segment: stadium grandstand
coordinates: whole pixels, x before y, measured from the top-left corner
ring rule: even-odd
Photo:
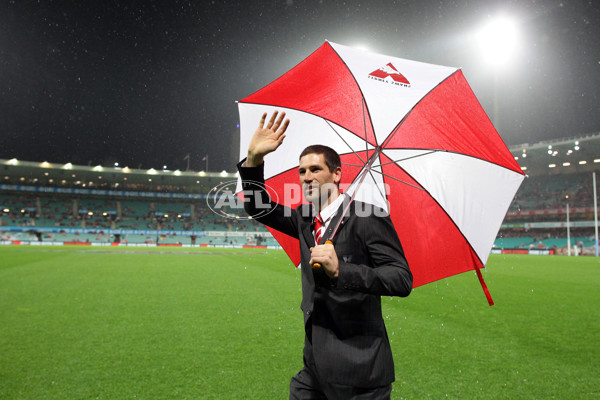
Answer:
[[[237,180],[236,174],[161,170],[139,170],[119,167],[83,166],[69,164],[57,165],[46,162],[31,162],[12,159],[0,161],[2,168],[0,188],[0,241],[7,243],[104,245],[169,246],[206,246],[227,247],[250,246],[277,246],[276,242],[262,225],[246,218],[241,208],[229,207],[230,218],[225,218],[212,212],[205,201],[212,187]]]
[[[228,219],[212,212],[205,201],[213,187],[237,180],[237,174],[225,172],[145,170],[118,167],[65,165],[11,159],[0,161],[0,242],[5,243],[110,245],[167,246],[257,246],[278,247],[276,242],[263,226],[245,217],[242,209],[234,208]],[[494,245],[493,252],[514,252],[552,254],[595,254],[594,172],[600,172],[600,132],[577,137],[513,146],[509,149],[527,176],[512,203]]]

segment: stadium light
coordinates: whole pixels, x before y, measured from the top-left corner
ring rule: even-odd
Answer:
[[[174,171],[174,175],[179,176],[181,175],[181,171],[178,169]]]
[[[515,54],[519,40],[518,30],[514,21],[504,16],[501,16],[489,21],[478,30],[476,34],[476,39],[479,45],[481,52],[485,61],[491,65],[498,67],[506,65]]]
[[[103,171],[103,167],[100,165],[95,166],[92,170],[95,171],[99,171],[97,172]]]
[[[15,158],[11,158],[13,159],[8,160],[8,164],[11,165],[16,165],[18,164],[18,160]]]
[[[45,161],[43,162],[39,165],[43,168],[50,168],[51,166],[51,164],[49,162]]]
[[[130,171],[130,168],[127,166],[125,166],[122,170],[122,172],[127,173],[131,172]]]
[[[63,169],[65,169],[69,170],[73,168],[72,162],[71,164],[70,162],[65,164],[64,163]]]

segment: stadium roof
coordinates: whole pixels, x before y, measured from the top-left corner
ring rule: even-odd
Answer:
[[[600,132],[586,135],[575,137],[544,141],[532,144],[528,143],[512,146],[509,149],[526,174],[533,176],[539,175],[560,174],[579,172],[583,172],[600,171]]]
[[[99,188],[111,188],[159,191],[176,191],[200,193],[206,193],[213,187],[221,182],[237,179],[237,173],[219,172],[157,170],[153,168],[146,170],[115,166],[111,167],[99,166],[85,166],[70,164],[60,164],[44,162],[23,161],[15,159],[6,160],[0,159],[1,172],[0,177],[0,184],[47,186],[64,187]]]
[[[146,170],[115,166],[86,166],[67,164],[0,159],[0,183],[11,184],[23,184],[41,186],[53,186],[93,188],[105,187],[125,189],[129,186],[144,186],[136,189],[144,190],[163,191],[177,190],[194,193],[204,193],[221,182],[237,179],[237,173],[226,172],[182,171],[159,170],[151,169]],[[532,176],[562,174],[582,172],[600,171],[600,132],[580,136],[539,142],[532,144],[526,143],[509,147],[509,149],[526,174]]]

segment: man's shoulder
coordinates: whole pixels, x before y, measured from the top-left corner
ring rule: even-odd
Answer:
[[[296,207],[296,211],[300,217],[309,219],[313,218],[314,213],[312,205],[307,203],[303,203]]]
[[[389,218],[389,211],[377,205],[371,203],[363,202],[358,200],[354,200],[351,206],[351,211],[352,215],[359,217],[367,218],[371,217],[376,218]]]

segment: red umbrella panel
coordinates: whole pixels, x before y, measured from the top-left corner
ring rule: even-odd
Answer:
[[[244,156],[250,139],[263,112],[285,111],[291,121],[283,145],[265,158],[265,178],[271,192],[287,206],[294,207],[303,202],[297,170],[299,153],[309,144],[325,144],[337,150],[342,159],[342,189],[359,200],[385,208],[389,213],[400,238],[413,274],[415,287],[459,273],[484,267],[504,216],[524,177],[523,172],[496,131],[459,69],[429,64],[361,51],[327,41],[302,62],[275,81],[239,102],[241,140],[240,155]],[[297,240],[277,232],[272,232],[295,264],[300,260]]]

